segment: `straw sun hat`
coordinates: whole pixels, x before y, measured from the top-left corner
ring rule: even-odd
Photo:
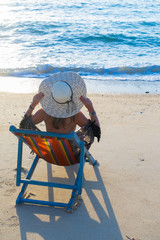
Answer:
[[[41,103],[43,109],[48,115],[59,118],[65,118],[73,116],[77,113],[79,112],[83,105],[80,99],[81,96],[86,97],[86,86],[84,80],[77,74],[73,72],[65,72],[61,73],[58,73],[54,74],[47,78],[42,81],[39,87],[39,92],[40,92],[44,93],[44,97],[42,99],[40,103]]]

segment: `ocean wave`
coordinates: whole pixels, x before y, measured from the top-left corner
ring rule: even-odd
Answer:
[[[118,42],[131,41],[136,40],[136,37],[134,36],[127,36],[124,34],[108,34],[106,35],[100,34],[96,35],[90,35],[85,37],[85,36],[80,38],[80,40],[83,42],[85,42],[89,43],[87,42],[97,41],[107,43],[108,41],[108,43],[112,42],[116,42],[120,43]]]
[[[41,78],[47,77],[55,73],[60,72],[73,71],[83,76],[90,76],[88,75],[95,76],[122,76],[137,75],[141,76],[148,75],[159,75],[160,73],[160,66],[158,65],[147,66],[141,67],[137,67],[127,66],[123,67],[103,68],[97,68],[69,67],[52,67],[54,66],[47,64],[43,64],[45,65],[39,65],[36,67],[22,68],[10,69],[12,68],[4,69],[0,69],[0,76],[12,76],[16,77]]]
[[[70,39],[69,40],[73,42],[76,40],[83,42],[85,44],[89,44],[87,43],[94,44],[97,42],[97,43],[112,44],[112,43],[120,45],[127,45],[135,47],[144,46],[142,47],[148,46],[152,47],[150,46],[159,47],[160,45],[160,40],[159,36],[153,34],[151,37],[151,35],[141,34],[140,35],[135,32],[136,33],[130,34],[121,34],[123,33],[117,34],[113,33],[109,34],[96,34],[85,36],[81,35],[83,36],[74,37],[74,36]]]

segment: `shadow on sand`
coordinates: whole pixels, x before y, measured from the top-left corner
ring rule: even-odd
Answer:
[[[26,205],[24,204],[16,206],[17,214],[19,218],[21,238],[22,240],[31,239],[62,240],[60,239],[69,240],[75,239],[84,240],[90,240],[88,239],[97,240],[97,239],[104,240],[123,240],[115,215],[111,203],[102,179],[98,166],[94,166],[93,170],[94,169],[96,181],[87,181],[87,175],[85,180],[84,178],[83,190],[87,196],[91,205],[89,207],[85,205],[85,199],[80,207],[72,213],[67,213],[61,208],[46,207],[42,206],[34,205]],[[69,179],[73,180],[75,177],[74,173],[75,169],[71,171],[67,167],[66,169]],[[47,168],[48,178],[51,182],[52,177],[52,168],[50,164],[47,164]],[[99,200],[94,191],[97,191],[101,193],[101,197],[103,200],[105,207],[101,205]],[[49,188],[48,189],[49,200],[52,201],[54,198],[53,190]],[[89,210],[88,210],[91,206],[98,220],[92,218]]]

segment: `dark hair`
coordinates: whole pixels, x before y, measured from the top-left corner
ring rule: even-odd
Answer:
[[[48,115],[51,120],[52,124],[52,126],[56,129],[60,129],[61,127],[66,128],[66,118],[59,118],[53,117]],[[71,121],[74,121],[75,120],[75,116],[71,116],[73,117],[70,117]]]

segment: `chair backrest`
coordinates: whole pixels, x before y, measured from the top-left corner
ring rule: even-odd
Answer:
[[[64,166],[69,166],[74,164],[79,163],[79,159],[76,159],[74,155],[70,145],[69,140],[62,137],[46,136],[39,134],[40,135],[27,133],[21,133],[19,129],[19,132],[14,132],[14,134],[24,142],[36,153],[38,157],[43,159],[52,164],[54,164]]]

